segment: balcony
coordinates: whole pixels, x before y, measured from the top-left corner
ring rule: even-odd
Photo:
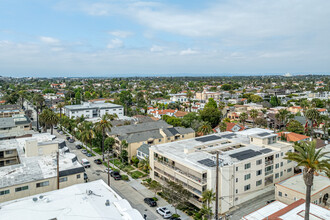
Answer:
[[[272,160],[267,160],[269,161],[265,161],[265,165],[267,166],[273,164],[275,162]]]
[[[208,179],[204,178],[205,179],[199,178],[193,175],[183,171],[180,169],[174,166],[170,165],[169,164],[164,162],[160,160],[158,160],[159,164],[160,162],[161,164],[166,166],[178,173],[185,176],[186,177],[187,177],[200,184],[206,184]]]

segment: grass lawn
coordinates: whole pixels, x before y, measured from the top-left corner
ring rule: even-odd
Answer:
[[[133,179],[137,179],[143,176],[143,173],[139,171],[133,171],[135,172],[131,172],[130,174]]]
[[[93,151],[98,154],[101,155],[102,155],[102,152],[100,148],[93,148]]]

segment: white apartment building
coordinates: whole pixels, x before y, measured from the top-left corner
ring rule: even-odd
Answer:
[[[6,140],[0,141],[0,202],[3,202],[50,191],[57,189],[57,166],[56,155],[59,150],[59,145],[62,141],[52,140],[55,136],[48,134],[35,134],[31,137]],[[84,182],[84,167],[78,162],[75,154],[69,153],[64,153],[60,149],[59,162],[59,176],[60,188],[66,187],[75,184]]]
[[[177,94],[170,94],[170,101],[173,102],[187,102],[189,101],[187,97],[187,94],[185,93],[179,93]]]
[[[198,207],[202,206],[201,198],[203,190],[212,189],[215,193],[216,179],[216,153],[219,152],[219,213],[225,213],[235,206],[247,201],[265,192],[265,190],[272,190],[275,183],[285,179],[293,175],[294,162],[283,159],[286,152],[294,150],[290,143],[279,142],[276,135],[270,130],[256,128],[251,129],[238,132],[226,132],[178,141],[174,143],[171,142],[152,146],[149,151],[149,156],[151,169],[150,174],[151,178],[162,183],[168,180],[182,184],[192,195],[190,202]]]
[[[124,116],[124,108],[123,106],[111,103],[91,103],[87,102],[80,105],[68,105],[64,107],[64,111],[66,115],[67,116],[71,118],[75,118],[83,116],[86,118],[99,118],[106,114],[116,114],[120,118]]]

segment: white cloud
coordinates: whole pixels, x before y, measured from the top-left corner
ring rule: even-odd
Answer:
[[[108,49],[113,49],[122,47],[124,45],[122,40],[118,39],[112,39],[108,45],[107,46]]]
[[[133,34],[131,33],[133,32],[125,31],[115,30],[117,31],[112,31],[108,32],[109,34],[118,38],[125,38]]]
[[[180,55],[187,55],[198,54],[198,51],[194,50],[193,50],[190,48],[188,48],[188,49],[180,51]]]
[[[60,40],[59,40],[55,38],[43,36],[42,36],[38,38],[41,40],[40,41],[47,44],[56,44],[60,43]]]
[[[153,45],[150,49],[151,52],[161,52],[165,49],[162,47],[157,45]]]

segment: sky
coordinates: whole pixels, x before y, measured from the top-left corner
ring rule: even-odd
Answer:
[[[26,76],[45,77],[65,76],[69,77],[106,76],[110,77],[125,76],[147,76],[206,75],[264,74],[263,75],[278,73],[330,74],[330,0],[220,0],[216,1],[202,0],[159,0],[151,1],[129,0],[65,0],[61,1],[49,0],[0,0],[0,75],[16,77]]]

